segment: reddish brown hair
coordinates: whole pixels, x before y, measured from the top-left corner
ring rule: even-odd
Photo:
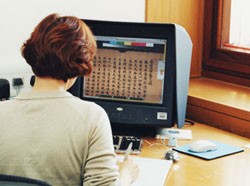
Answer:
[[[51,14],[43,19],[36,27],[32,33],[30,38],[24,43],[21,49],[22,54],[26,61],[32,68],[33,72],[40,77],[51,77],[56,79],[61,80],[67,81],[67,79],[79,76],[84,76],[89,74],[92,70],[92,60],[94,55],[96,51],[96,42],[92,33],[88,26],[81,20],[76,17],[71,16],[67,16],[61,17],[57,14]]]

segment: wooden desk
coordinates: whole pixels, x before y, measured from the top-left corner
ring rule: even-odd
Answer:
[[[195,126],[187,126],[183,129],[191,129],[193,137],[192,141],[178,141],[178,146],[188,144],[195,140],[202,139],[209,139],[241,147],[245,150],[242,152],[231,155],[208,161],[191,156],[186,154],[180,153],[180,161],[173,164],[166,180],[165,185],[168,186],[245,186],[250,185],[250,149],[242,146],[250,143],[250,139],[239,136],[219,129],[208,126],[203,124],[195,123]],[[149,149],[149,144],[145,141],[143,142],[141,157],[146,157],[163,159],[165,151],[167,150],[165,146],[157,145]],[[156,143],[160,142],[160,140],[149,138],[144,138],[151,143]]]

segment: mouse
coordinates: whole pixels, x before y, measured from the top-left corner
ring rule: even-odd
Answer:
[[[198,141],[194,141],[190,146],[190,151],[197,152],[204,152],[213,151],[217,149],[217,145],[214,143],[208,140],[196,140]]]

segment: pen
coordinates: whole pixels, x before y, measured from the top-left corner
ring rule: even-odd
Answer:
[[[131,141],[125,153],[123,161],[125,161],[128,157],[131,152],[133,143]]]

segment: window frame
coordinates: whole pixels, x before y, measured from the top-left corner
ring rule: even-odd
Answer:
[[[225,48],[220,48],[220,42],[221,38],[220,34],[222,29],[221,25],[224,24],[222,20],[222,16],[223,0],[205,0],[204,14],[203,49],[202,75],[203,76],[217,79],[250,87],[250,54],[229,50],[223,49]],[[229,20],[226,21],[228,24]]]

